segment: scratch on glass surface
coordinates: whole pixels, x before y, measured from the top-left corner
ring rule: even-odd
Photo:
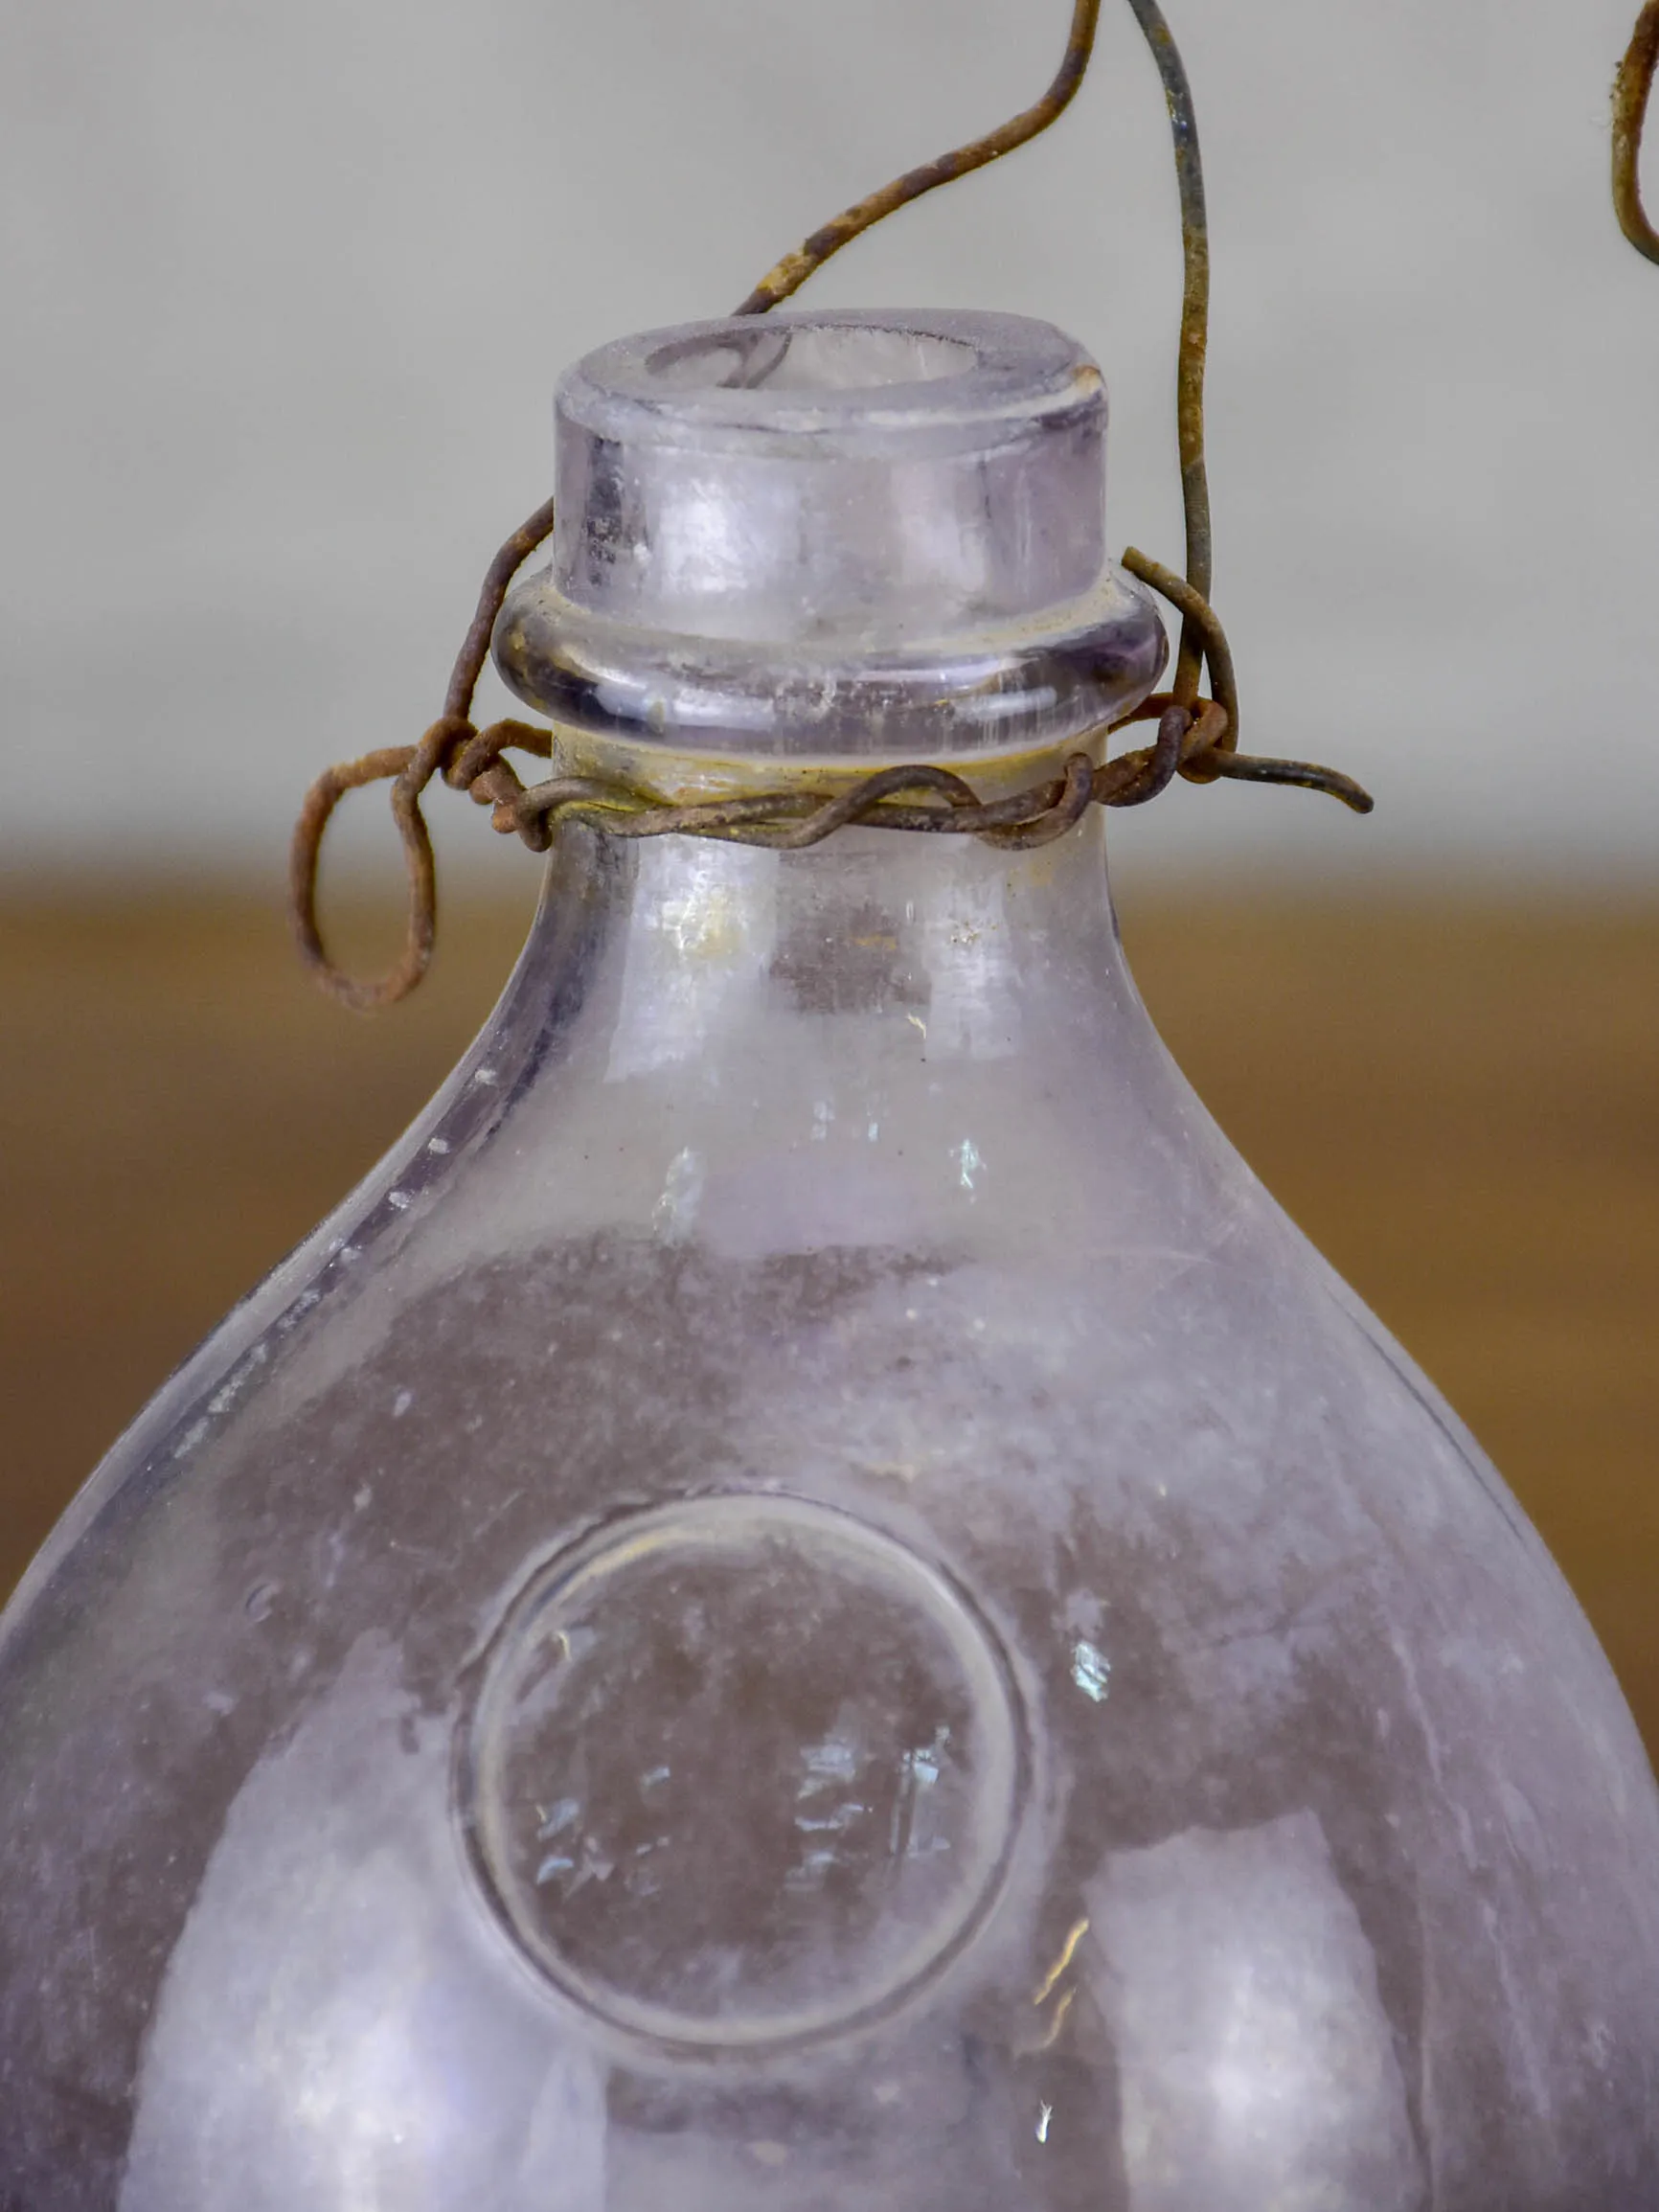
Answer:
[[[832,1736],[821,1744],[807,1746],[802,1753],[807,1775],[797,1790],[797,1799],[802,1799],[836,1782],[850,1781],[855,1772],[857,1761],[853,1746]]]
[[[580,1816],[581,1803],[579,1799],[567,1797],[557,1801],[544,1813],[540,1807],[535,1808],[543,1815],[536,1831],[538,1838],[551,1839],[564,1831]]]
[[[1072,1677],[1077,1686],[1096,1703],[1103,1702],[1108,1696],[1111,1662],[1092,1642],[1079,1638],[1073,1649]]]
[[[926,1794],[938,1781],[942,1770],[944,1748],[950,1738],[949,1724],[941,1724],[931,1744],[904,1751],[900,1764],[900,1780],[893,1810],[889,1840],[890,1855],[895,1859],[920,1857],[949,1848],[947,1839],[938,1836],[928,1837],[918,1834],[918,1814]]]
[[[1049,2050],[1057,2041],[1076,1997],[1076,1988],[1068,1988],[1061,1996],[1057,2006],[1049,2027],[1036,2047],[1039,2052]]]
[[[669,1165],[661,1194],[653,1209],[653,1225],[665,1236],[682,1236],[692,1228],[698,1211],[704,1184],[703,1165],[695,1151],[688,1147],[680,1150]]]
[[[232,1373],[220,1389],[208,1401],[207,1413],[217,1417],[229,1409],[259,1367],[264,1364],[267,1349],[261,1343]]]
[[[1071,1963],[1078,1947],[1090,1926],[1089,1918],[1085,1916],[1079,1919],[1068,1931],[1058,1954],[1033,1996],[1034,2006],[1040,2007],[1046,2000]]]

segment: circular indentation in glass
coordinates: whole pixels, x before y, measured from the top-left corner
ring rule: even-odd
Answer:
[[[957,1952],[989,1908],[1011,1845],[1026,1775],[1025,1738],[1011,1673],[987,1622],[943,1574],[893,1539],[842,1513],[781,1496],[720,1495],[630,1516],[547,1563],[520,1593],[495,1640],[461,1743],[460,1801],[472,1860],[494,1908],[534,1964],[569,1995],[617,2026],[663,2044],[704,2050],[782,2047],[837,2032],[895,2006]]]

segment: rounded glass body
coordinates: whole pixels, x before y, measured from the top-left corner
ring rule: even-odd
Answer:
[[[1038,852],[858,828],[805,854],[560,831],[535,931],[496,1015],[443,1093],[379,1169],[177,1374],[84,1492],[4,1617],[0,1668],[0,2203],[46,2212],[1637,2212],[1659,2205],[1659,1801],[1628,1712],[1571,1593],[1478,1447],[1261,1188],[1205,1114],[1152,1032],[1121,960],[1096,817]],[[659,786],[696,790],[749,771],[666,730],[629,741]],[[1055,759],[1044,743],[982,747],[972,772],[988,788]],[[973,654],[974,624],[920,594],[933,635]],[[799,638],[738,640],[781,663]]]

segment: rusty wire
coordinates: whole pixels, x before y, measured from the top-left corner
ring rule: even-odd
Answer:
[[[1210,268],[1207,216],[1197,127],[1190,85],[1176,44],[1156,0],[1127,0],[1158,69],[1171,124],[1183,240],[1183,294],[1178,351],[1176,417],[1184,515],[1187,584],[1205,603],[1213,590],[1213,537],[1204,446],[1204,383],[1207,350]],[[1204,625],[1185,609],[1173,686],[1176,697],[1190,703],[1196,696],[1204,654]],[[1237,743],[1236,703],[1224,742],[1229,750]]]
[[[1177,373],[1177,418],[1187,555],[1184,577],[1130,547],[1122,565],[1171,604],[1183,620],[1172,685],[1109,727],[1156,720],[1156,741],[1098,764],[1087,751],[1073,752],[1057,777],[987,803],[955,772],[929,764],[884,767],[838,793],[774,790],[679,805],[641,785],[558,774],[528,788],[503,754],[511,748],[552,759],[555,733],[509,718],[478,731],[470,718],[494,623],[515,572],[554,528],[550,501],[506,541],[491,563],[445,695],[444,712],[416,745],[383,748],[328,770],[308,790],[290,846],[289,907],[300,954],[325,991],[354,1011],[372,1011],[403,997],[424,974],[436,939],[436,870],[420,798],[435,775],[492,809],[492,827],[544,852],[559,820],[577,821],[625,838],[686,833],[790,851],[806,850],[851,824],[913,832],[970,834],[1003,847],[1034,847],[1067,833],[1091,804],[1123,808],[1149,802],[1179,774],[1194,783],[1229,778],[1321,789],[1363,814],[1374,801],[1352,778],[1316,764],[1238,753],[1239,709],[1231,650],[1209,600],[1213,560],[1204,447],[1203,392],[1209,287],[1208,234],[1196,125],[1186,72],[1157,0],[1127,0],[1159,68],[1171,122],[1181,213],[1185,278]],[[334,810],[349,790],[387,778],[405,857],[410,900],[404,948],[393,971],[372,983],[353,978],[330,961],[322,940],[315,904],[322,839]],[[1089,64],[1101,0],[1076,0],[1064,59],[1043,99],[992,132],[905,175],[844,212],[774,267],[736,311],[761,314],[791,295],[825,262],[875,222],[926,193],[986,165],[1044,131],[1070,103]],[[1215,697],[1199,694],[1207,664]]]
[[[1648,259],[1659,263],[1659,232],[1647,215],[1642,196],[1639,167],[1644,126],[1659,58],[1659,0],[1647,0],[1616,77],[1613,96],[1612,185],[1615,209],[1624,236]]]
[[[783,258],[732,312],[739,316],[765,313],[789,297],[835,253],[882,219],[924,194],[968,174],[1022,146],[1048,128],[1070,104],[1088,68],[1096,34],[1101,0],[1076,0],[1065,53],[1052,83],[1037,102],[997,128],[928,163],[919,166],[851,206],[809,236],[799,248]]]

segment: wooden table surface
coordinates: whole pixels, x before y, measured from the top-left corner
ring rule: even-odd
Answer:
[[[1177,1058],[1255,1169],[1451,1398],[1495,1458],[1566,1568],[1621,1675],[1651,1746],[1659,1746],[1659,904],[1530,906],[1378,899],[1157,901],[1128,901],[1124,931],[1144,993]],[[341,1015],[301,980],[271,905],[213,891],[145,897],[77,892],[0,902],[0,1588],[9,1585],[81,1478],[167,1372],[229,1305],[346,1191],[423,1101],[488,1010],[523,934],[525,899],[450,911],[439,969],[414,1002],[371,1023]],[[355,917],[359,948],[393,936],[385,913]]]

